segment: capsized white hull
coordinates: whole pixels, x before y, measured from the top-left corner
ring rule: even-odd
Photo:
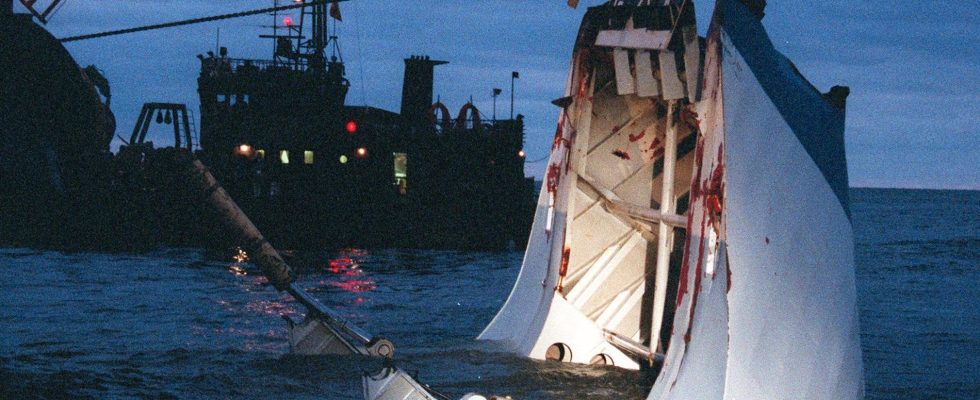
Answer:
[[[703,135],[698,144],[700,170],[691,186],[702,188],[700,196],[692,196],[690,234],[677,311],[665,365],[648,399],[733,399],[756,398],[854,399],[863,397],[863,377],[855,292],[852,231],[849,216],[843,148],[843,111],[824,99],[771,45],[757,17],[736,0],[720,0],[709,35],[706,58],[704,99],[700,105]],[[721,211],[715,213],[713,196],[720,196]]]
[[[636,40],[656,40],[659,34],[633,34],[628,25],[599,39],[629,49],[594,46],[597,30],[592,8],[582,24],[565,95],[571,102],[563,109],[522,270],[509,299],[479,338],[498,341],[512,351],[534,358],[586,363],[595,362],[633,368],[647,360],[664,362],[649,399],[715,399],[770,398],[854,399],[864,394],[855,291],[853,253],[843,142],[843,95],[818,93],[771,45],[758,17],[738,0],[719,0],[701,69],[683,68],[691,73],[670,73],[681,69],[674,64],[700,65],[693,51],[665,59],[661,55],[695,46],[654,48],[670,41],[646,46]],[[685,217],[683,252],[671,252],[677,213]],[[651,93],[644,50],[653,52],[655,90]],[[677,24],[676,35],[690,26]],[[660,146],[653,154],[641,151]],[[602,15],[613,20],[616,12]]]

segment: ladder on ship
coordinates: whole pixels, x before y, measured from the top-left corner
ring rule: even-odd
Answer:
[[[200,139],[197,131],[195,122],[196,116],[193,111],[193,109],[186,109],[189,116],[188,122],[188,126],[190,131],[190,150],[192,151],[201,149],[200,144]]]

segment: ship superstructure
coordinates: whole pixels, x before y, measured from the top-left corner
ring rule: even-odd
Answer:
[[[512,243],[520,245],[526,240],[532,210],[532,181],[524,177],[523,116],[506,120],[484,119],[471,103],[466,103],[454,117],[443,103],[432,101],[435,66],[447,63],[422,56],[405,58],[405,75],[400,113],[367,106],[344,105],[349,86],[337,36],[329,34],[329,4],[312,3],[295,19],[274,15],[273,34],[262,36],[275,42],[271,60],[232,59],[224,47],[216,54],[199,55],[202,70],[198,79],[201,109],[200,145],[203,159],[264,231],[282,241],[302,247],[329,245],[366,245],[430,247],[500,248]]]

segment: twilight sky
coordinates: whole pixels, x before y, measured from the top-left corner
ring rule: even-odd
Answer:
[[[846,142],[851,186],[980,189],[980,7],[974,1],[946,0],[903,2],[872,0],[868,1],[770,1],[764,23],[773,41],[822,92],[839,83],[852,87],[848,102]],[[510,71],[520,71],[515,92],[515,112],[526,115],[526,151],[531,162],[547,155],[558,111],[549,101],[562,95],[573,42],[585,6],[601,4],[600,0],[583,0],[577,10],[566,8],[564,0],[427,0],[407,1],[355,0],[340,4],[344,19],[337,29],[351,85],[348,105],[364,104],[394,111],[399,109],[404,58],[416,53],[451,62],[436,69],[436,94],[454,112],[471,97],[483,114],[490,116],[492,87],[505,89],[497,103],[497,116],[508,116]],[[250,17],[66,44],[80,65],[96,64],[111,82],[119,135],[128,138],[143,102],[153,101],[186,103],[197,111],[196,78],[200,67],[195,55],[214,49],[219,27],[221,42],[234,58],[270,58],[272,42],[257,37],[273,21],[271,16]],[[57,37],[74,35],[272,6],[272,0],[199,1],[187,0],[143,0],[121,1],[68,0],[47,27]],[[701,34],[705,33],[714,1],[695,1]],[[526,172],[540,178],[545,168],[544,162],[529,163]],[[160,145],[173,142],[163,129],[152,140]]]

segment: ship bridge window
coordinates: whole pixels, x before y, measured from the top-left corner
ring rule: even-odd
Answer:
[[[314,155],[313,151],[307,150],[305,151],[304,152],[304,164],[313,164],[314,162]]]
[[[229,95],[225,96],[229,102],[230,105],[247,104],[249,103],[249,94],[235,94],[233,95]],[[221,96],[223,95],[218,95]]]
[[[394,184],[398,189],[399,193],[403,195],[407,193],[407,153],[397,153],[397,152],[393,154],[394,176]]]
[[[281,150],[279,156],[280,156],[280,160],[282,164],[289,164],[290,161],[289,156],[289,151],[287,150]]]
[[[220,103],[223,103],[227,101],[228,98],[229,97],[223,94],[217,94],[216,97],[216,101]]]

